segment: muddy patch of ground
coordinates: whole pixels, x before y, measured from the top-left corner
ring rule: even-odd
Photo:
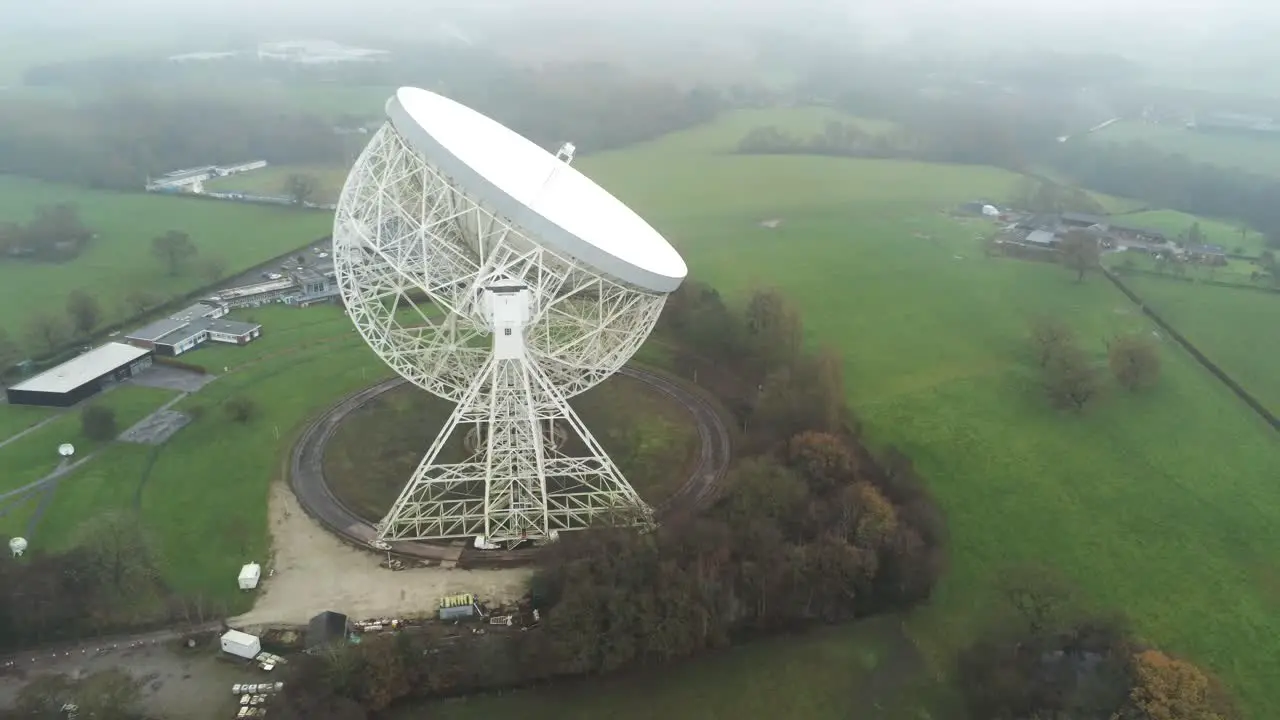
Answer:
[[[354,619],[394,616],[417,616],[433,614],[441,596],[462,592],[473,592],[485,601],[514,600],[523,594],[531,571],[526,569],[477,570],[422,568],[393,572],[379,567],[379,555],[346,545],[307,516],[285,484],[277,482],[271,490],[270,511],[274,555],[269,576],[263,578],[261,594],[253,610],[229,621],[235,627],[282,624],[304,624],[319,612],[331,610],[347,614]]]

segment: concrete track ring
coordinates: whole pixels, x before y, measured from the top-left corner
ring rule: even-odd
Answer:
[[[376,533],[372,523],[356,514],[331,491],[324,473],[324,449],[346,416],[407,381],[397,376],[348,396],[332,407],[307,427],[293,449],[289,470],[290,486],[303,509],[326,528],[354,546],[372,551]],[[697,464],[689,479],[672,495],[654,507],[659,520],[668,520],[678,515],[699,509],[712,500],[717,486],[727,469],[731,453],[730,438],[727,426],[715,403],[698,390],[665,374],[633,367],[625,367],[619,373],[646,384],[680,403],[695,420],[701,445]],[[498,567],[525,564],[533,559],[537,550],[493,551],[476,551],[470,543],[397,542],[392,545],[391,553],[408,559],[430,563],[448,562],[467,567]]]

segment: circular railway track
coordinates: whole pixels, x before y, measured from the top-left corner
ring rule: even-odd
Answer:
[[[348,396],[325,412],[306,428],[293,449],[289,469],[290,486],[305,512],[340,538],[357,547],[372,551],[376,533],[373,524],[356,513],[331,491],[324,473],[324,449],[346,416],[383,394],[408,382],[397,376]],[[695,420],[700,443],[698,460],[689,478],[670,496],[653,508],[660,521],[667,521],[703,507],[714,498],[717,485],[727,469],[731,453],[729,431],[716,404],[699,391],[664,374],[634,367],[624,367],[620,373],[645,384],[679,403]],[[392,544],[389,553],[407,559],[429,563],[454,563],[462,567],[500,567],[526,564],[536,555],[536,549],[480,551],[474,548],[469,541],[453,542],[399,542]]]

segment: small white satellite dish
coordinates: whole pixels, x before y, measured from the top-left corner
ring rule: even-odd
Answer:
[[[73,445],[69,443],[62,443],[58,449],[58,454],[64,458],[74,456],[75,450]]]
[[[20,557],[24,554],[28,547],[28,543],[26,539],[19,537],[14,537],[9,542],[9,547],[13,556],[16,557]]]

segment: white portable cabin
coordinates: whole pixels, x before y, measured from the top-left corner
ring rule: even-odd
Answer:
[[[250,660],[256,657],[261,651],[261,643],[258,637],[234,630],[229,630],[221,636],[220,645],[222,651],[235,656]]]
[[[261,566],[256,563],[250,563],[243,566],[240,571],[238,578],[239,588],[242,590],[251,590],[257,587],[261,577]]]

